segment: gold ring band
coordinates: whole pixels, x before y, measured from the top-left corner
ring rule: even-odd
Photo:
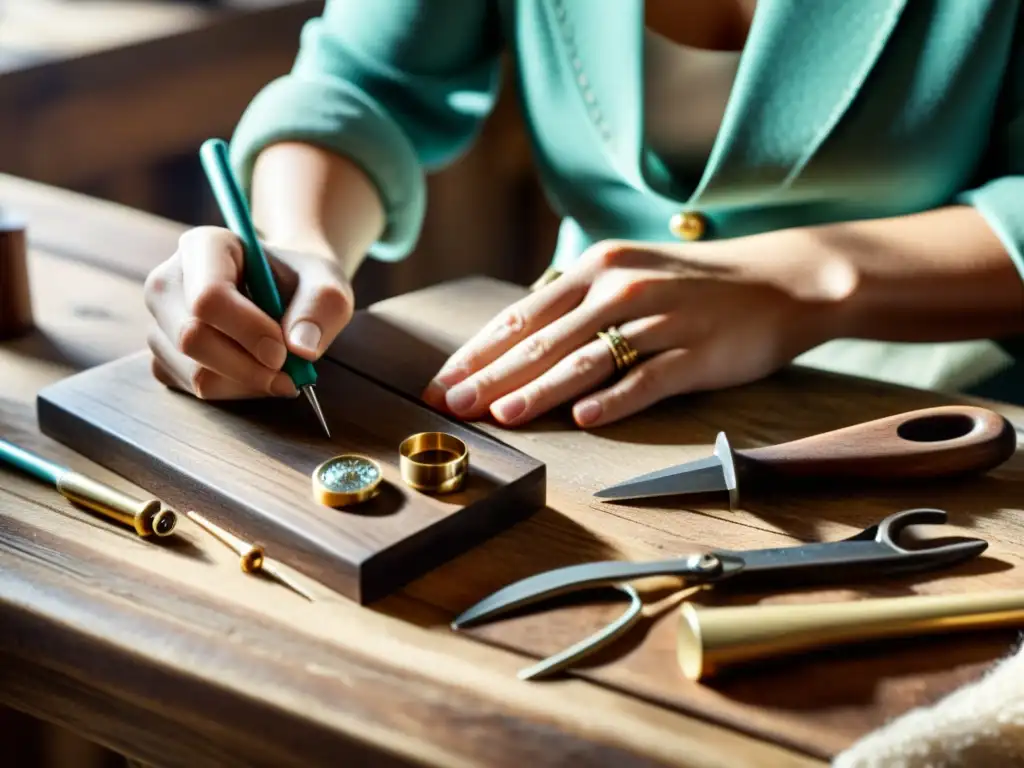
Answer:
[[[639,356],[637,352],[622,335],[617,326],[610,326],[604,331],[598,331],[597,336],[609,346],[618,372],[629,368],[635,363]]]
[[[452,435],[441,432],[425,432],[412,435],[404,440],[399,446],[401,476],[408,485],[418,490],[430,493],[450,493],[462,487],[468,470],[469,462],[468,446],[462,440]]]

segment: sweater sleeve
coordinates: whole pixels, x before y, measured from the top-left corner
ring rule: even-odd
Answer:
[[[1002,92],[989,146],[980,176],[974,187],[964,191],[956,197],[955,202],[972,206],[982,215],[1006,249],[1024,281],[1024,16],[1018,8],[1016,26],[1008,28],[1013,37],[1009,45],[1009,57],[1002,82]],[[996,340],[1005,350],[1019,360],[1024,360],[1024,336]]]
[[[231,162],[246,194],[250,194],[254,162],[262,149],[278,141],[301,141],[328,149],[355,162],[375,184],[384,206],[387,221],[382,236],[368,254],[383,261],[397,261],[408,255],[418,240],[426,209],[426,173],[449,165],[470,147],[497,100],[500,81],[501,34],[494,0],[328,0],[321,15],[305,23],[292,71],[266,85],[253,99],[241,117],[231,141]]]

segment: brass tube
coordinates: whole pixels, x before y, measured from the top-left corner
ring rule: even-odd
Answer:
[[[160,501],[155,499],[142,500],[134,498],[110,486],[73,471],[64,471],[56,478],[56,488],[67,499],[90,509],[106,517],[132,527],[139,536],[146,537],[151,535],[166,536],[174,530],[177,520],[176,514],[171,510],[162,508]]]
[[[963,594],[869,599],[828,603],[715,607],[704,607],[688,602],[682,605],[677,641],[677,658],[684,675],[692,681],[715,675],[724,668],[770,657],[787,655],[842,643],[862,642],[881,638],[1020,625],[1024,625],[1024,591],[997,591]]]

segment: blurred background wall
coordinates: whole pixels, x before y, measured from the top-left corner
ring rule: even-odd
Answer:
[[[196,159],[197,146],[208,136],[229,137],[242,110],[263,84],[288,71],[295,55],[302,24],[323,9],[323,0],[0,0],[0,171],[81,191],[191,224],[219,222]],[[399,265],[368,264],[357,283],[360,304],[473,271],[523,283],[530,282],[545,268],[557,225],[538,191],[527,142],[516,110],[513,79],[507,76],[500,104],[472,151],[451,168],[431,178],[427,224],[417,253]]]
[[[0,172],[79,191],[190,224],[221,223],[195,159],[199,144],[209,136],[228,137],[244,107],[262,85],[291,68],[303,22],[322,11],[323,0],[0,0]],[[404,263],[390,265],[369,261],[356,279],[356,293],[361,304],[469,273],[483,273],[526,285],[547,266],[556,224],[539,191],[515,103],[512,79],[508,77],[499,106],[473,150],[452,167],[430,179],[428,220],[417,252]],[[123,767],[123,759],[72,734],[13,711],[0,709],[0,765],[7,767],[88,768]]]

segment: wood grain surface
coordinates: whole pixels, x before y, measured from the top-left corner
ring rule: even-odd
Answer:
[[[239,572],[237,558],[188,520],[182,520],[178,545],[153,544],[70,505],[48,488],[0,467],[0,701],[155,766],[369,765],[516,766],[822,766],[818,760],[578,677],[525,686],[514,677],[527,656],[447,631],[448,610],[417,598],[413,587],[375,607],[361,607],[311,580],[302,580],[318,599],[313,605],[275,584]],[[143,350],[148,323],[140,283],[124,267],[143,273],[166,257],[175,225],[140,215],[117,207],[53,190],[49,200],[39,186],[0,175],[0,201],[32,200],[39,213],[29,240],[60,243],[59,254],[37,245],[29,254],[37,327],[29,337],[0,343],[0,433],[126,491],[141,494],[137,487],[37,431],[34,400],[39,389],[74,373]],[[461,567],[449,562],[439,583],[457,598],[468,582],[487,576],[474,556]],[[526,543],[518,558],[528,560],[533,542],[542,541],[549,526],[531,518],[495,552]],[[643,529],[606,527],[608,550],[627,550]],[[87,225],[103,216],[102,239]],[[66,232],[77,227],[83,240]]]
[[[487,435],[378,385],[330,359],[318,365],[317,393],[333,436],[324,436],[304,398],[210,404],[165,388],[153,378],[148,351],[74,375],[39,392],[37,412],[41,431],[155,494],[179,511],[195,510],[218,523],[264,545],[275,557],[360,603],[371,603],[536,511],[545,501],[545,469],[543,464]],[[461,439],[470,449],[466,483],[458,492],[434,495],[409,488],[399,473],[399,444],[408,437],[420,432],[445,432]],[[380,492],[371,500],[337,510],[315,502],[310,479],[317,466],[333,456],[354,453],[369,457],[379,463],[383,474]]]
[[[47,488],[0,469],[0,699],[158,765],[321,764],[398,761],[451,765],[817,765],[886,720],[975,678],[1015,644],[1015,632],[1005,631],[839,648],[768,664],[703,685],[685,682],[674,661],[677,606],[686,595],[657,584],[643,591],[651,602],[640,627],[569,677],[531,684],[516,681],[515,670],[581,636],[621,608],[618,604],[562,607],[453,634],[446,622],[474,601],[514,579],[557,565],[601,558],[653,559],[711,546],[740,549],[841,538],[900,508],[937,505],[950,511],[951,524],[933,532],[985,537],[991,545],[983,558],[955,570],[841,589],[772,594],[709,592],[703,599],[724,604],[956,592],[1019,586],[1024,544],[1020,453],[983,478],[900,490],[822,489],[810,494],[767,493],[730,512],[724,505],[608,504],[590,498],[594,490],[651,469],[708,454],[719,428],[741,449],[769,445],[912,409],[955,402],[949,397],[794,368],[753,386],[674,399],[630,420],[591,432],[579,431],[562,410],[523,430],[478,426],[547,465],[547,507],[371,607],[361,607],[313,581],[315,604],[238,570],[236,557],[185,520],[182,546],[151,545],[64,503]],[[2,434],[130,491],[133,485],[38,432],[32,402],[40,388],[64,376],[142,349],[147,322],[138,280],[102,265],[102,244],[81,245],[89,264],[78,263],[71,243],[61,258],[37,249],[30,255],[39,327],[31,337],[0,345],[0,364],[7,373],[0,416]],[[450,350],[524,289],[487,280],[465,280],[381,302],[345,332],[330,354],[414,396]],[[153,251],[137,248],[139,265],[164,259],[161,227],[153,227]],[[126,211],[125,228],[145,246],[144,224]],[[0,197],[17,198],[18,184],[0,178]],[[69,222],[84,214],[71,200],[61,198]],[[1016,425],[1024,424],[1020,408],[997,406]]]

